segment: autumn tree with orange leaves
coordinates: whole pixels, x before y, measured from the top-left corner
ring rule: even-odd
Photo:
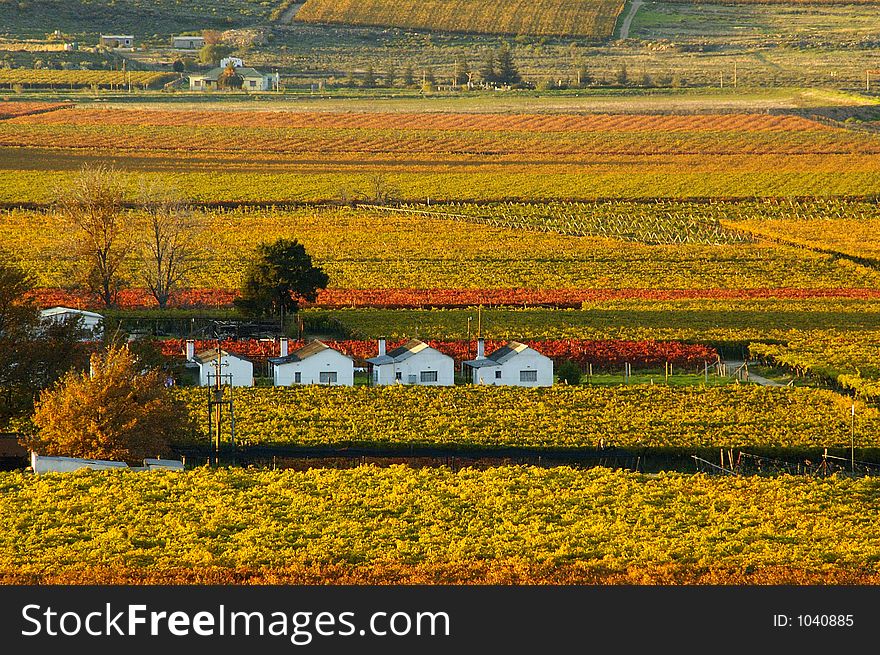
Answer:
[[[52,388],[42,392],[33,420],[39,432],[27,442],[32,450],[45,455],[135,461],[168,453],[170,443],[188,434],[193,428],[192,420],[185,406],[166,389],[164,374],[157,370],[141,370],[137,359],[126,346],[114,346],[92,356],[90,373],[68,373]]]

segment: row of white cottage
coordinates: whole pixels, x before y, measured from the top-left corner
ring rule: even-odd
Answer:
[[[365,360],[370,365],[371,383],[378,386],[399,384],[433,386],[452,386],[454,382],[454,359],[419,340],[411,340],[399,347],[386,352],[386,340],[379,339],[379,356]],[[485,357],[485,343],[481,338],[478,342],[477,358],[463,363],[471,372],[473,384],[534,387],[553,386],[553,360],[520,342],[511,342]],[[352,386],[354,382],[354,359],[318,341],[314,341],[292,353],[287,353],[287,339],[281,339],[281,357],[270,358],[275,386],[282,386],[315,384]],[[199,353],[194,353],[194,341],[187,343],[187,361],[190,366],[198,367],[200,384],[205,387],[214,384],[219,356],[221,381],[234,386],[252,386],[254,381],[253,362],[247,358],[224,351],[210,350]]]

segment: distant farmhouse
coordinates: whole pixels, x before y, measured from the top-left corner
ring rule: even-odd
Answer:
[[[203,74],[193,74],[189,75],[190,85],[190,90],[198,91],[217,90],[221,88],[219,81],[227,66],[232,65],[236,73],[242,80],[241,89],[247,91],[262,91],[277,90],[280,80],[279,73],[262,73],[253,68],[243,66],[243,61],[236,59],[221,61],[221,66]]]
[[[199,50],[205,45],[205,41],[204,37],[198,36],[172,36],[172,46],[174,49],[185,50]]]
[[[134,35],[105,35],[101,34],[99,41],[99,45],[114,49],[123,48],[134,48]]]
[[[287,339],[281,339],[281,357],[269,359],[273,370],[274,386],[281,386],[317,384],[333,386],[352,386],[354,382],[354,363],[351,357],[345,355],[317,340],[292,353],[287,352]]]
[[[463,362],[470,369],[473,384],[534,387],[543,386],[552,386],[554,378],[554,367],[551,359],[524,344],[513,341],[495,351],[486,358],[483,339],[478,339],[477,359]]]
[[[186,367],[191,368],[198,368],[199,386],[212,386],[216,385],[217,365],[217,360],[220,359],[220,383],[236,387],[249,387],[254,386],[254,367],[252,361],[239,355],[232,354],[224,350],[211,349],[198,353],[194,352],[194,341],[190,340],[186,342]]]
[[[372,384],[377,385],[391,385],[398,384],[436,386],[452,386],[454,382],[454,359],[418,340],[412,340],[399,347],[387,352],[385,339],[379,339],[379,356],[366,360],[372,367]]]
[[[45,309],[40,312],[42,320],[48,322],[63,323],[68,321],[79,320],[81,326],[86,334],[85,340],[93,338],[100,338],[103,334],[103,323],[104,317],[100,314],[93,312],[59,306]]]

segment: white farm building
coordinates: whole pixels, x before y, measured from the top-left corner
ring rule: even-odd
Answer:
[[[269,361],[272,365],[274,385],[281,386],[316,384],[335,386],[354,386],[354,362],[352,358],[316,340],[287,355],[287,339],[281,341],[281,356],[277,358],[270,358]]]
[[[472,380],[474,384],[532,387],[553,386],[554,366],[551,359],[524,344],[513,341],[496,350],[486,358],[484,342],[481,338],[478,342],[477,359],[463,362],[471,370]]]
[[[399,384],[433,386],[452,386],[454,382],[454,362],[452,358],[418,340],[412,340],[386,353],[386,343],[384,339],[379,339],[379,356],[366,360],[372,367],[372,385],[390,385]]]
[[[191,367],[197,367],[199,371],[199,385],[204,386],[212,386],[216,384],[217,364],[218,357],[220,361],[220,368],[221,384],[226,384],[237,387],[247,387],[254,386],[254,369],[253,362],[246,358],[233,354],[221,349],[219,352],[215,349],[208,350],[197,353],[193,353],[193,342],[189,341],[187,345],[187,365]]]
[[[87,332],[89,337],[100,338],[103,334],[103,323],[104,317],[100,314],[88,311],[58,306],[42,310],[40,313],[41,319],[45,322],[50,322],[63,323],[68,321],[79,320],[82,328]]]
[[[235,72],[242,80],[241,91],[265,91],[276,90],[280,83],[279,73],[262,73],[253,68],[235,66]],[[190,90],[197,91],[220,90],[219,80],[225,71],[225,67],[217,67],[206,73],[189,75]]]

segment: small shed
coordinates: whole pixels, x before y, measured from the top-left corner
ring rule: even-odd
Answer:
[[[100,314],[88,311],[60,306],[45,309],[40,312],[41,318],[44,322],[50,322],[63,323],[68,321],[79,320],[81,326],[87,334],[86,339],[99,338],[103,335],[103,325],[104,317]]]
[[[107,35],[101,34],[99,41],[99,45],[114,49],[123,48],[134,48],[134,35]]]
[[[527,345],[513,341],[496,350],[486,358],[484,354],[485,350],[484,340],[479,339],[477,359],[463,362],[471,371],[472,383],[477,384],[504,386],[541,387],[552,386],[554,378],[554,365],[552,360]]]
[[[375,385],[386,385],[401,384],[431,386],[452,386],[454,382],[454,359],[418,340],[411,340],[399,347],[387,352],[385,339],[379,339],[379,356],[366,360],[372,367],[371,381]]]
[[[205,44],[205,39],[201,36],[191,36],[181,35],[172,37],[172,48],[180,50],[200,50]]]
[[[352,358],[328,346],[320,341],[316,340],[288,355],[284,354],[286,342],[282,342],[282,356],[268,360],[272,365],[274,384],[280,386],[317,384],[333,386],[354,386],[354,362]]]
[[[252,361],[242,356],[233,354],[221,349],[218,354],[217,349],[212,349],[193,354],[190,360],[188,352],[188,365],[199,368],[199,385],[204,386],[213,386],[216,382],[217,360],[220,359],[220,369],[221,383],[236,387],[249,387],[254,386],[254,366]]]

